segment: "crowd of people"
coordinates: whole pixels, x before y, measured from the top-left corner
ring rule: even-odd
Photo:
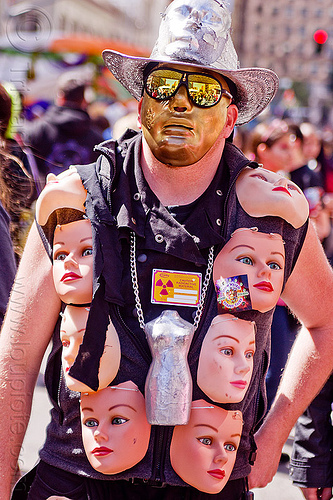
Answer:
[[[291,463],[291,478],[307,500],[331,498],[333,485],[332,427],[331,418],[333,396],[330,363],[333,351],[331,302],[333,251],[333,132],[328,126],[259,115],[276,94],[277,76],[269,70],[254,67],[249,76],[239,68],[230,35],[229,14],[223,1],[173,0],[162,19],[160,38],[150,58],[134,58],[109,50],[104,55],[107,67],[139,103],[138,117],[132,111],[111,125],[106,115],[93,116],[85,97],[88,83],[68,73],[60,78],[56,98],[41,116],[23,120],[16,129],[11,122],[14,111],[12,92],[0,84],[0,325],[3,321],[15,275],[23,291],[14,285],[0,343],[1,387],[5,387],[12,370],[10,348],[25,339],[25,381],[27,409],[45,347],[53,340],[45,384],[54,405],[48,435],[37,468],[23,482],[29,500],[44,500],[60,497],[73,500],[152,498],[165,499],[199,499],[244,500],[251,497],[250,487],[264,487],[274,476],[285,440],[298,417]],[[136,419],[123,461],[102,465],[104,456],[112,454],[101,429],[104,413],[114,405],[125,407],[127,412],[111,414],[114,429]],[[157,67],[163,78],[174,66],[180,75],[170,90],[150,85]],[[180,35],[173,32],[174,18],[193,16],[200,19],[188,43],[188,27]],[[10,499],[13,473],[12,460],[1,473],[0,497]],[[215,388],[216,374],[232,373],[230,357],[240,357],[237,379]],[[192,93],[188,75],[199,85],[204,73],[215,89]],[[111,354],[113,369],[104,386],[100,379],[103,356]],[[64,353],[72,341],[69,332],[80,335],[73,358],[66,369]],[[88,294],[65,296],[79,276],[88,288]],[[10,432],[10,420],[3,417],[11,407],[9,387],[0,425],[2,433]],[[18,451],[24,432],[0,448],[12,458],[11,446]],[[196,467],[182,456],[185,446],[193,455]],[[259,97],[256,76],[267,84]],[[196,312],[188,305],[197,293]],[[18,293],[23,294],[19,312],[16,307]],[[215,350],[220,354],[212,367]],[[247,97],[239,90],[246,85]],[[208,16],[216,22],[206,24]]]

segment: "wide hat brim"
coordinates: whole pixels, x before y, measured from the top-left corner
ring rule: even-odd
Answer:
[[[219,69],[214,67],[201,65],[196,62],[187,62],[158,58],[146,58],[130,56],[111,50],[104,50],[102,55],[106,65],[111,72],[115,77],[129,92],[137,101],[141,99],[143,92],[143,75],[145,67],[150,63],[160,63],[181,64],[185,66],[195,66],[199,68],[214,71],[231,80],[235,85],[237,89],[237,97],[235,101],[239,112],[236,124],[238,126],[249,122],[261,113],[268,105],[274,97],[278,88],[279,82],[277,75],[272,70],[261,68],[242,68],[234,70]]]

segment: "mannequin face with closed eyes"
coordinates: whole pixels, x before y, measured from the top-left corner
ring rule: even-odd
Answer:
[[[84,336],[89,313],[89,307],[77,307],[68,305],[65,309],[62,318],[60,329],[60,338],[62,345],[62,365],[65,381],[68,388],[74,391],[81,392],[93,392],[87,385],[72,377],[69,373],[71,367],[74,363],[79,351],[80,345],[82,344]],[[104,351],[100,360],[98,376],[99,382],[99,390],[108,386],[114,380],[119,368],[121,355],[119,338],[111,321],[107,329]]]
[[[274,172],[261,168],[254,169],[247,167],[240,175],[236,183],[236,192],[239,202],[244,210],[252,217],[277,216],[282,218],[294,227],[299,228],[306,222],[309,212],[307,200],[299,187],[291,181]]]
[[[158,47],[160,53],[176,60],[201,60],[203,65],[208,65],[214,63],[221,53],[226,43],[226,33],[231,25],[231,17],[228,9],[217,2],[212,0],[174,0],[169,6],[162,18],[159,34]]]

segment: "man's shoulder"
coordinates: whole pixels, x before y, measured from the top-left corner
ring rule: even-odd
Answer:
[[[253,168],[258,167],[258,164],[248,159],[240,149],[232,143],[226,141],[222,158],[223,158],[229,169],[231,177],[237,176],[240,171],[248,165],[251,165]]]
[[[126,131],[118,140],[112,139],[107,140],[100,143],[95,147],[95,151],[101,154],[97,161],[97,170],[100,171],[104,165],[106,165],[105,159],[112,163],[112,167],[121,166],[129,150],[134,145],[139,141],[141,141],[141,133],[130,129],[127,129]]]

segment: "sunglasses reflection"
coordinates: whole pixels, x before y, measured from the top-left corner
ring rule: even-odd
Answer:
[[[221,83],[213,77],[205,74],[197,73],[189,73],[165,69],[152,71],[148,76],[145,82],[145,88],[149,96],[157,100],[164,100],[169,99],[175,95],[181,85],[185,85],[188,91],[188,95],[193,103],[202,107],[208,107],[213,106],[218,103],[224,94],[232,100],[232,96],[228,91],[222,88]]]

